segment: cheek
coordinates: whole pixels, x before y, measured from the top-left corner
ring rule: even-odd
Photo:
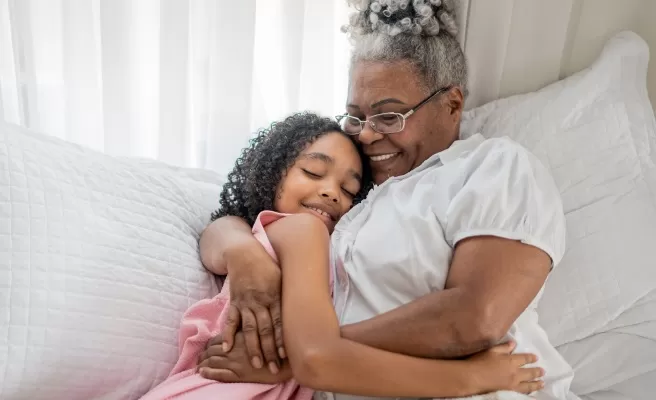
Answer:
[[[292,174],[286,177],[276,191],[276,196],[274,200],[275,211],[283,213],[294,213],[298,212],[299,203],[302,199],[302,194],[300,189],[305,186],[302,181],[303,179],[295,174]]]
[[[401,133],[395,136],[390,136],[389,140],[393,146],[403,151],[407,156],[416,154],[417,148],[421,146],[421,138],[416,134],[417,130],[418,129],[411,129],[405,130]]]

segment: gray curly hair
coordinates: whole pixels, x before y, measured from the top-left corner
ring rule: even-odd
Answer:
[[[350,23],[342,29],[349,35],[353,44],[352,66],[359,61],[371,61],[394,62],[403,60],[409,62],[421,75],[426,92],[452,86],[459,86],[466,96],[467,90],[467,63],[463,52],[456,38],[457,30],[455,0],[347,0],[357,11],[351,15]]]

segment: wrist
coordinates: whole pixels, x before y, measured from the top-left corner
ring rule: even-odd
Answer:
[[[466,397],[486,393],[486,388],[481,379],[481,372],[477,365],[467,360],[451,361],[455,363],[453,370],[456,375],[452,378],[457,384],[458,397]]]

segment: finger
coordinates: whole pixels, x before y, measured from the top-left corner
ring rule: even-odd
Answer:
[[[227,353],[223,350],[222,342],[223,344],[223,338],[221,334],[219,334],[208,341],[205,350],[200,353],[197,362],[198,366],[203,361],[208,358],[212,356],[222,356]]]
[[[535,381],[541,378],[545,375],[544,369],[537,367],[532,368],[521,368],[518,374],[518,379],[519,377],[520,382],[528,382]]]
[[[225,356],[227,353],[223,351],[223,347],[216,345],[209,347],[200,354],[199,359],[199,366],[202,361],[209,359],[210,357]]]
[[[231,304],[229,307],[225,326],[222,334],[223,344],[222,342],[223,349],[226,353],[230,351],[234,344],[234,339],[235,335],[239,328],[241,321],[241,314],[237,308]]]
[[[544,388],[544,382],[542,381],[536,381],[532,382],[524,382],[520,383],[515,391],[520,392],[518,393],[528,394],[539,391],[540,390]]]
[[[510,354],[514,350],[516,346],[515,342],[511,340],[511,341],[501,344],[495,346],[490,349],[491,352],[503,354]]]
[[[222,345],[224,340],[222,334],[217,334],[217,335],[211,338],[208,342],[206,346],[206,349],[214,346],[220,346]]]
[[[273,326],[274,330],[274,335],[275,345],[280,359],[286,359],[286,353],[284,347],[282,325],[281,306],[280,301],[275,301],[273,305],[270,308],[270,312]]]
[[[252,366],[257,369],[263,368],[263,358],[261,350],[257,325],[257,321],[253,312],[249,309],[241,309],[242,329],[247,350]]]
[[[216,369],[205,367],[200,369],[199,373],[203,378],[220,382],[229,383],[234,383],[239,382],[239,376],[231,370],[223,369]]]
[[[221,369],[227,368],[231,365],[228,359],[222,356],[211,356],[202,361],[197,367],[197,371],[200,371],[202,368]]]
[[[521,353],[519,354],[512,354],[511,358],[515,365],[520,367],[525,365],[532,364],[533,364],[538,361],[538,357],[533,354]]]
[[[278,373],[279,367],[278,352],[275,344],[273,326],[269,311],[267,308],[261,308],[256,311],[255,315],[257,322],[258,333],[262,352],[264,359],[270,370],[274,374]]]

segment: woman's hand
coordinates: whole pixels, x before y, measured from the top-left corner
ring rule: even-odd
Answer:
[[[283,340],[281,310],[281,271],[274,261],[257,241],[253,239],[231,249],[225,251],[225,258],[227,265],[230,288],[231,305],[228,311],[227,324],[223,333],[223,351],[227,353],[233,348],[235,335],[240,328],[243,333],[245,344],[251,365],[257,369],[261,368],[266,364],[273,373],[280,368],[280,361],[286,357]]]
[[[536,367],[526,367],[526,365],[536,363],[537,357],[532,354],[511,354],[516,345],[513,341],[492,348],[466,359],[473,364],[474,371],[470,376],[475,380],[474,384],[479,394],[488,393],[503,390],[513,391],[526,394],[530,394],[543,388],[544,384],[541,379],[544,375],[544,369]]]
[[[224,352],[221,345],[222,339],[220,335],[210,342],[206,351],[202,353],[199,359],[198,371],[203,378],[228,383],[236,383],[240,382],[249,383],[276,384],[284,382],[291,379],[292,375],[288,363],[284,362],[279,373],[273,373],[267,369],[262,368],[256,369],[251,366],[249,360],[249,355],[246,349],[244,336],[241,332],[236,334],[233,348],[228,353]]]

